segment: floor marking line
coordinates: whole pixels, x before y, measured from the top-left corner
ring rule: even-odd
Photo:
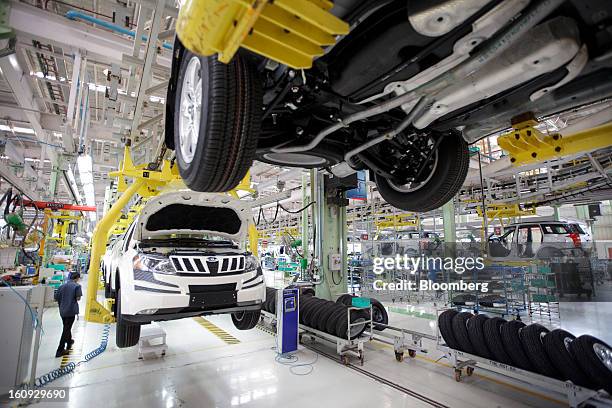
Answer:
[[[239,340],[203,317],[199,316],[192,319],[201,326],[208,330],[211,333],[224,342],[229,345],[238,344],[241,342]]]

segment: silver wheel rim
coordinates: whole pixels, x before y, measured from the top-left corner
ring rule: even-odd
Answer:
[[[350,334],[351,338],[354,337],[363,331],[363,330],[365,326],[365,319],[361,318],[355,320],[352,324],[361,323],[350,327]]]
[[[612,350],[604,345],[599,343],[594,343],[593,347],[595,354],[608,370],[612,371]]]
[[[408,193],[413,192],[418,190],[430,181],[437,168],[438,160],[438,150],[434,154],[434,163],[432,168],[427,178],[420,182],[411,182],[401,185],[399,185],[389,180],[388,182],[391,188],[399,192],[404,193]]]
[[[200,124],[202,95],[201,68],[199,57],[193,56],[189,62],[184,75],[180,99],[179,132],[179,147],[183,161],[189,164],[193,160],[198,140]]]

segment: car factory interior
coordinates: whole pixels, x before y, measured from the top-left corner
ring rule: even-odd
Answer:
[[[0,273],[0,405],[8,407],[454,407],[612,407],[612,1],[599,0],[1,0],[0,9]]]

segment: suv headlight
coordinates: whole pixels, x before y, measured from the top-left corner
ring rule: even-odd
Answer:
[[[157,255],[140,253],[136,255],[133,259],[133,269],[157,273],[168,274],[176,274],[176,271],[172,263],[169,258],[162,255]]]
[[[260,266],[258,259],[254,256],[252,255],[248,255],[246,256],[245,257],[245,272],[249,272],[257,270]]]

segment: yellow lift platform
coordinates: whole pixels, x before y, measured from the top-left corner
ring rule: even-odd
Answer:
[[[509,153],[511,163],[516,166],[545,161],[564,156],[586,152],[608,147],[612,138],[612,123],[579,132],[566,136],[557,133],[545,134],[534,128],[538,123],[531,113],[519,117],[512,123],[513,131],[498,137],[498,143],[501,148]]]
[[[349,25],[329,12],[333,5],[332,1],[321,0],[185,0],[180,8],[175,31],[185,47],[195,53],[207,56],[217,54],[220,62],[227,63],[232,59],[239,46],[296,69],[311,68],[313,59],[324,54],[323,46],[334,45],[337,35],[346,35],[349,31]]]

